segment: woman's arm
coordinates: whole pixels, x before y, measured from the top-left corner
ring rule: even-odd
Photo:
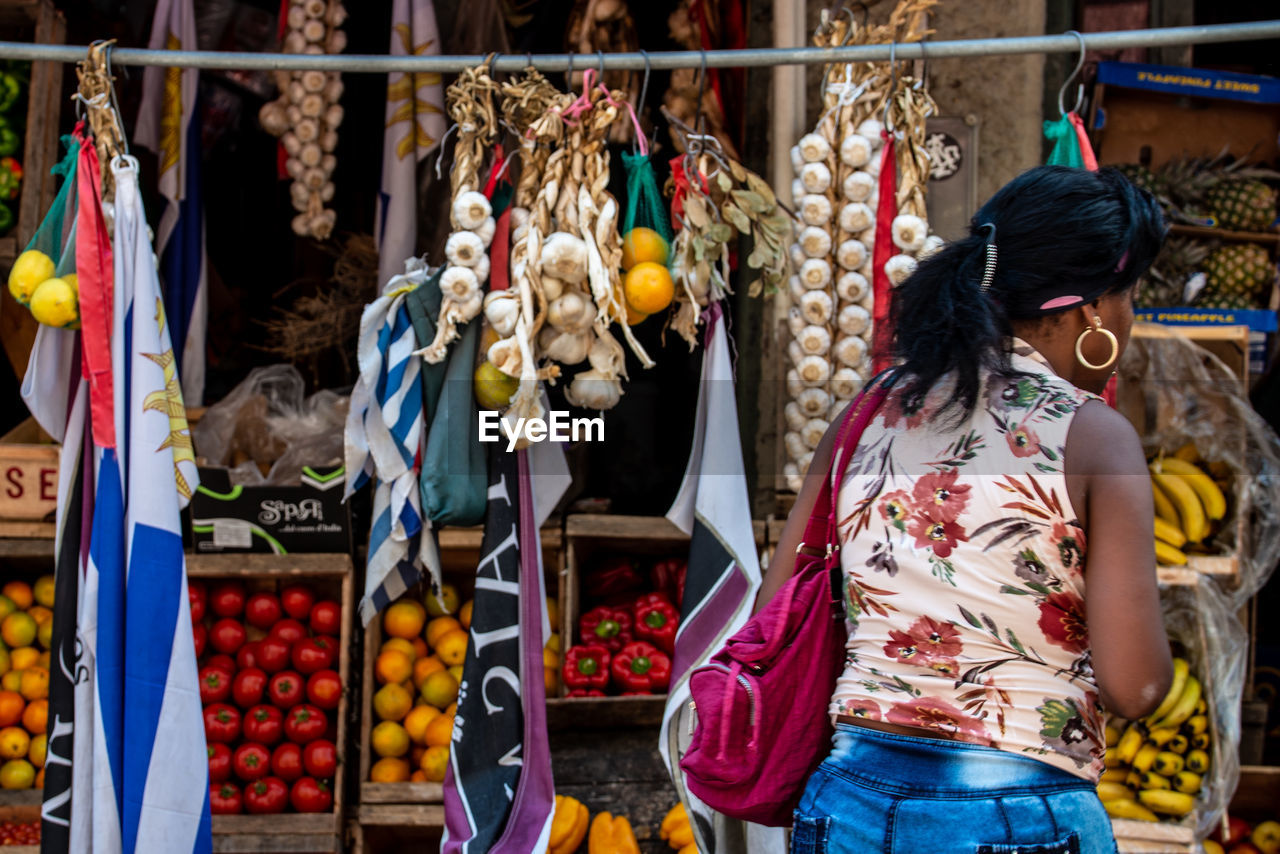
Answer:
[[[1097,400],[1083,405],[1072,422],[1065,449],[1065,469],[1068,491],[1086,533],[1086,609],[1093,668],[1104,705],[1125,718],[1137,718],[1154,710],[1164,697],[1171,683],[1172,665],[1157,589],[1153,539],[1153,504],[1150,479],[1139,437],[1124,416]]]

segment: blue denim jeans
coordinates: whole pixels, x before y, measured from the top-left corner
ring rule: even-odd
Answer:
[[[1077,854],[1116,854],[1116,846],[1108,817],[1090,782],[1032,758],[978,745],[901,735],[838,723],[832,752],[810,779],[795,814],[791,845],[792,854]]]

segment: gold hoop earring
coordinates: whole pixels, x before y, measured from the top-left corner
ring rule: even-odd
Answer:
[[[1101,318],[1095,315],[1092,326],[1088,327],[1080,334],[1075,343],[1075,355],[1078,362],[1087,369],[1100,371],[1109,368],[1117,361],[1119,354],[1119,347],[1117,338],[1111,331],[1103,327]],[[1082,345],[1086,337],[1093,332],[1100,333],[1109,340],[1111,347],[1111,353],[1109,357],[1104,363],[1096,364],[1089,362],[1083,354]]]

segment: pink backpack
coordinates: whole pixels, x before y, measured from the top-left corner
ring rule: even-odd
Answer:
[[[797,553],[795,573],[761,612],[750,619],[707,663],[693,672],[689,680],[696,726],[689,748],[680,761],[688,789],[709,807],[728,816],[770,826],[789,826],[808,779],[831,749],[832,728],[827,707],[844,664],[847,636],[831,471],[842,473],[862,434],[887,394],[885,384],[873,382],[849,408],[832,451],[833,463],[806,526],[803,543],[826,551],[821,557]]]

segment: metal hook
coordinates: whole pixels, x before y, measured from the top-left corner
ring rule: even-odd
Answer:
[[[890,56],[889,60],[891,75],[890,86],[886,99],[883,114],[882,123],[887,131],[890,127],[889,114],[890,110],[890,106],[895,93],[897,84],[896,71],[896,41],[892,41],[890,45]]]
[[[707,75],[707,53],[705,48],[701,48],[701,55],[699,89],[699,94],[697,106],[697,111],[695,115],[694,131],[698,134],[703,134],[703,99],[705,94]]]
[[[649,85],[651,69],[650,58],[646,50],[638,49],[645,63],[644,74],[638,101],[636,105],[637,123],[643,114],[644,107],[647,96],[647,90]],[[637,134],[637,138],[633,139],[632,146],[633,154],[639,152],[639,134]]]
[[[573,83],[572,79],[575,53],[570,53],[566,55],[568,59],[566,74],[566,87],[572,91]]]
[[[527,70],[536,70],[534,64],[531,51],[528,51],[526,55],[527,61]]]
[[[1084,38],[1080,31],[1070,30],[1063,34],[1069,34],[1075,36],[1079,42],[1080,51],[1077,63],[1062,85],[1058,94],[1058,105],[1061,116],[1065,117],[1068,112],[1065,107],[1064,102],[1068,87],[1081,71],[1085,62],[1086,46]],[[1084,86],[1081,82],[1077,89],[1076,101],[1070,112],[1078,112],[1083,102]]]
[[[490,77],[498,73],[497,66],[498,61],[502,55],[499,51],[494,51],[489,57],[487,64]]]

